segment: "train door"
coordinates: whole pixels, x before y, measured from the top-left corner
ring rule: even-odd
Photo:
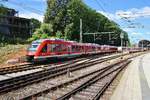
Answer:
[[[46,56],[48,51],[47,48],[47,44],[45,44],[41,50],[41,54],[42,56]]]
[[[68,56],[68,44],[67,43],[64,43],[60,44],[60,46],[61,50],[59,51],[61,55]],[[69,51],[70,51],[70,50],[69,49]]]
[[[71,46],[72,45],[68,45],[67,48],[67,53],[70,55],[72,51]]]
[[[49,47],[48,45],[50,54],[52,56],[56,55],[56,51],[55,53],[56,49],[56,45],[52,43],[50,45],[49,43]]]

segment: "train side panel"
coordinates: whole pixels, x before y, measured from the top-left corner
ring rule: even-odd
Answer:
[[[117,47],[113,46],[104,45],[102,46],[97,44],[89,43],[79,43],[72,41],[56,40],[46,39],[44,40],[38,40],[32,43],[30,48],[29,48],[27,56],[32,56],[35,61],[42,61],[50,58],[54,59],[52,58],[71,58],[83,55],[89,55],[101,53],[109,53],[118,52]],[[34,49],[34,52],[32,52],[32,49]]]

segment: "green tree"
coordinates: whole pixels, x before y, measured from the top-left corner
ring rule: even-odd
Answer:
[[[32,29],[33,34],[37,28],[40,28],[41,22],[38,20],[33,18],[29,19],[31,20],[32,28]]]
[[[48,0],[47,3],[47,7],[44,19],[44,22],[52,25],[53,32],[55,36],[59,37],[61,34],[67,40],[74,40],[79,41],[80,31],[80,18],[82,19],[83,25],[83,33],[90,32],[114,32],[111,37],[112,37],[110,42],[109,40],[108,42],[109,36],[108,34],[103,35],[103,33],[97,36],[101,38],[94,41],[93,37],[94,39],[93,35],[84,36],[83,40],[85,41],[83,42],[95,42],[101,44],[105,44],[120,45],[120,34],[123,30],[119,28],[119,26],[114,22],[108,19],[108,18],[92,9],[85,4],[82,0]],[[125,36],[124,40],[127,41],[129,41],[128,36],[126,32],[124,32]],[[111,42],[113,43],[110,43]]]
[[[30,41],[36,40],[39,39],[43,39],[48,38],[54,36],[52,33],[53,33],[52,25],[50,24],[42,23],[40,27],[41,28],[37,28],[32,36],[29,40]]]
[[[45,23],[51,23],[53,26],[53,31],[55,32],[59,31],[64,32],[65,27],[67,22],[67,5],[70,0],[47,0],[47,7],[44,20]]]
[[[66,26],[64,31],[65,33],[64,39],[67,40],[71,40],[71,36],[73,23],[71,23]]]
[[[6,15],[7,13],[7,8],[5,8],[1,3],[0,6],[0,15]]]
[[[59,31],[56,32],[56,37],[59,38],[63,39],[64,38],[63,34]]]
[[[41,24],[40,30],[41,28],[42,32],[48,34],[50,36],[54,35],[52,34],[53,30],[52,26],[53,28],[53,25],[51,24],[50,24],[45,23]]]
[[[34,33],[36,34],[40,33],[41,34],[48,34],[50,36],[54,35],[51,33],[53,32],[52,25],[50,24],[42,23],[39,29],[38,27]]]

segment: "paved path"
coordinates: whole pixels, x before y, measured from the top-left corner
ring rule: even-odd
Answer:
[[[119,84],[113,94],[110,100],[150,100],[150,53],[143,55],[134,59],[129,65],[121,79],[120,83]]]

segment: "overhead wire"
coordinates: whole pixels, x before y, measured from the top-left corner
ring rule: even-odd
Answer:
[[[25,10],[32,12],[39,15],[43,15],[43,11],[42,11],[38,9],[36,9],[32,7],[25,5],[27,4],[19,3],[15,2],[11,0],[7,0],[7,2],[20,7],[24,9]]]
[[[107,14],[107,12],[101,3],[102,2],[98,2],[101,0],[97,1],[99,0],[95,0],[98,5],[102,10],[103,11],[105,12],[106,16],[106,17],[111,18],[109,14]],[[129,22],[127,20],[123,18],[122,20],[127,21],[125,22]]]
[[[121,16],[123,19],[128,19],[131,23],[129,23],[131,24],[136,22],[133,22],[133,20],[131,21],[131,20],[129,20],[130,18],[136,18],[136,17],[145,17],[145,16],[150,16],[150,13],[147,13],[145,12],[145,13],[142,13],[142,12],[134,12],[134,13],[132,13],[132,14],[128,15],[129,17]],[[148,27],[146,27],[140,23],[141,24],[141,26],[138,25],[138,26],[135,24],[135,26],[134,26],[135,28],[148,28]],[[146,4],[146,5],[150,3],[145,0],[142,0],[142,2],[141,3]],[[124,13],[125,14],[125,13]],[[135,20],[134,20],[135,21]]]

